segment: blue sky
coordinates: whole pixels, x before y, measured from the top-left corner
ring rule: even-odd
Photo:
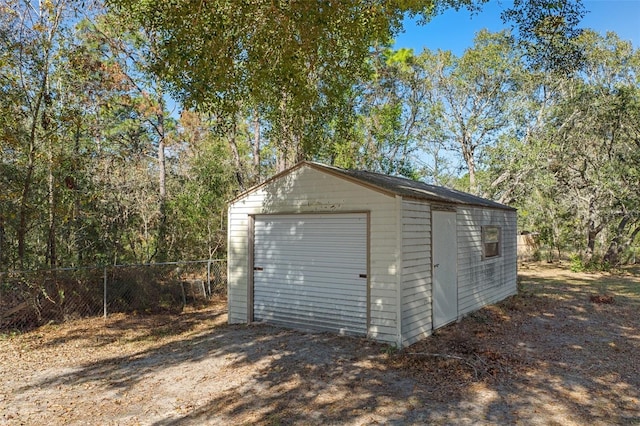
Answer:
[[[472,16],[465,10],[456,11],[450,10],[436,17],[423,27],[411,21],[405,21],[405,32],[396,37],[395,48],[412,48],[417,54],[425,47],[433,50],[437,49],[452,50],[454,54],[459,55],[468,47],[472,46],[475,33],[484,28],[494,32],[509,27],[501,21],[500,14],[503,8],[513,3],[507,0],[491,0],[480,12]],[[588,12],[581,22],[581,28],[590,28],[603,34],[610,30],[616,32],[621,39],[631,41],[636,49],[640,47],[640,0],[585,0],[583,3]]]

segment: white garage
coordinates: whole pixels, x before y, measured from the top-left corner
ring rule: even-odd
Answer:
[[[254,218],[253,297],[253,321],[264,321],[301,328],[311,328],[344,333],[367,335],[367,219],[365,213],[355,214],[315,214],[259,215]]]
[[[362,171],[347,170],[310,162],[303,162],[238,196],[229,206],[228,235],[228,287],[229,321],[233,323],[265,322],[290,327],[366,336],[380,341],[406,346],[430,334],[435,329],[487,304],[496,302],[516,292],[516,212],[512,208],[468,194],[405,179]]]

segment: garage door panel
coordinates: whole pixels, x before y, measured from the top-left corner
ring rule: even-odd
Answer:
[[[299,313],[303,317],[312,317],[316,316],[330,318],[336,318],[337,316],[345,318],[356,318],[361,320],[362,316],[354,310],[350,309],[355,305],[361,308],[366,308],[366,301],[362,300],[357,303],[341,303],[337,300],[326,300],[321,303],[309,303],[294,299],[280,298],[278,301],[269,306],[269,308],[274,307],[286,308],[286,310],[281,309],[273,314],[277,316],[284,316],[293,312]],[[268,312],[272,309],[266,309],[267,307],[261,304],[257,304],[256,307],[264,309],[263,314]]]
[[[300,254],[299,250],[312,251],[325,254],[331,257],[335,257],[334,247],[328,246],[324,247],[319,245],[315,245],[311,243],[302,244],[299,242],[287,240],[277,241],[281,246],[277,247],[265,246],[256,250],[256,253],[269,253],[276,252],[284,254]],[[355,256],[359,254],[360,247],[366,245],[366,241],[351,244],[345,243],[341,250],[341,254]],[[328,238],[332,236],[324,236]],[[287,244],[284,246],[281,244]]]
[[[293,309],[285,313],[281,313],[277,315],[270,313],[261,320],[268,322],[277,322],[281,324],[290,326],[294,323],[299,329],[301,324],[307,328],[313,329],[321,327],[324,331],[325,329],[340,330],[335,326],[338,320],[343,330],[348,331],[360,328],[361,318],[357,317],[348,318],[344,317],[337,318],[334,316],[325,315],[314,313],[307,315],[309,311]]]
[[[323,268],[340,266],[339,271],[345,269],[344,276],[353,271],[357,271],[358,275],[363,272],[361,268],[353,265],[359,260],[357,256],[346,256],[336,259],[321,258],[325,254],[316,252],[314,253],[315,257],[314,259],[305,258],[303,254],[298,253],[294,254],[290,254],[279,252],[278,256],[287,256],[286,261],[281,261],[276,265],[270,264],[271,261],[266,258],[271,255],[265,252],[265,259],[261,259],[259,264],[257,259],[254,266],[263,268],[263,270],[268,270],[273,271],[282,270],[282,266],[294,266],[298,268],[303,268],[307,270],[311,270],[315,267]]]
[[[257,216],[254,225],[254,321],[264,321],[302,328],[311,328],[357,334],[366,334],[367,309],[367,223],[365,214],[342,214]]]
[[[320,285],[307,285],[304,287],[309,287],[306,291],[302,292],[297,291],[297,287],[291,286],[275,286],[279,283],[270,281],[265,284],[269,284],[273,290],[265,290],[255,291],[254,294],[266,298],[271,294],[282,297],[288,297],[295,300],[309,296],[319,296],[330,299],[341,300],[348,304],[360,299],[365,300],[366,297],[361,291],[344,286],[330,289],[320,287]],[[303,286],[302,282],[298,281],[295,286]],[[320,282],[317,284],[323,284]]]
[[[292,252],[278,251],[266,252],[261,256],[256,254],[255,266],[265,268],[280,268],[284,265],[289,265],[299,267],[310,267],[317,265],[324,267],[328,265],[339,265],[344,268],[361,270],[360,266],[353,265],[360,261],[360,256],[346,254],[338,258],[332,258],[329,253],[325,253],[320,251],[313,251],[307,250],[307,253],[313,253],[314,258],[310,258],[299,252],[296,253]],[[271,263],[273,258],[285,258],[275,265]]]
[[[299,315],[295,315],[291,316],[272,317],[263,320],[273,324],[291,327],[295,323],[296,328],[309,329],[334,332],[336,331],[335,321],[331,318],[327,319],[321,318],[311,318],[307,320]],[[359,321],[355,321],[349,324],[344,328],[349,329],[359,327]],[[349,330],[345,332],[352,333]]]
[[[273,240],[269,243],[260,247],[256,247],[256,254],[277,252],[283,254],[291,254],[293,255],[300,254],[300,250],[304,250],[304,253],[311,251],[324,254],[331,257],[337,257],[333,246],[327,245],[315,244],[309,241],[297,241],[289,239],[284,239],[280,240]],[[342,254],[356,256],[360,254],[361,247],[366,246],[366,240],[362,241],[345,241],[342,245],[340,253]],[[334,239],[339,238],[344,239],[350,236],[342,234],[333,236]],[[308,238],[331,238],[332,235],[326,235],[310,237]]]
[[[284,304],[282,305],[271,305],[262,309],[258,304],[255,310],[261,314],[255,317],[255,321],[263,321],[281,324],[297,328],[321,329],[334,331],[347,334],[366,334],[366,317],[362,315],[358,315],[336,314],[337,306],[329,307],[325,310],[316,306]],[[345,310],[341,312],[350,312]]]
[[[333,228],[329,230],[321,228],[322,224],[318,228],[310,229],[306,229],[302,227],[292,227],[284,229],[285,228],[278,227],[278,224],[272,224],[261,226],[259,225],[255,228],[259,231],[264,230],[269,233],[273,239],[287,239],[300,241],[304,241],[305,238],[317,236],[321,237],[329,233],[337,235],[342,234],[352,234],[355,240],[364,239],[351,227],[347,227]],[[304,237],[302,237],[297,233],[299,229],[303,229],[305,233]]]
[[[262,310],[264,316],[286,317],[295,314],[296,317],[301,319],[317,317],[325,318],[329,319],[334,318],[347,318],[359,322],[362,318],[362,314],[352,307],[356,306],[362,309],[366,307],[366,301],[362,300],[356,303],[348,303],[337,301],[325,300],[322,302],[311,303],[294,299],[280,298],[267,306],[259,302],[254,306]],[[275,307],[282,308],[277,310],[273,309]]]
[[[312,290],[308,291],[303,295],[298,295],[289,289],[285,291],[272,292],[266,291],[260,291],[255,293],[259,300],[265,299],[272,295],[276,298],[272,303],[277,304],[287,300],[287,303],[301,303],[314,297],[322,298],[313,302],[305,302],[309,305],[313,304],[318,306],[327,303],[331,306],[334,305],[343,305],[347,307],[355,304],[366,303],[366,297],[354,292],[349,292],[343,291],[340,295],[336,295],[336,292],[332,292],[323,290]]]
[[[327,275],[323,275],[321,270],[307,270],[305,271],[292,271],[288,273],[269,274],[268,271],[256,271],[254,275],[259,276],[260,281],[268,282],[277,286],[284,286],[295,283],[298,284],[305,282],[308,284],[317,284],[331,288],[337,289],[341,287],[354,288],[358,288],[358,286],[354,286],[354,280],[360,279],[366,281],[366,278],[359,278],[356,270],[347,277],[341,277],[334,273],[328,272]]]
[[[307,279],[319,278],[324,282],[329,281],[338,285],[345,283],[351,287],[354,279],[364,279],[361,269],[354,268],[350,265],[346,265],[339,263],[334,264],[328,263],[309,266],[298,263],[290,263],[279,266],[283,266],[277,270],[273,270],[269,268],[265,268],[257,273],[261,274],[261,279],[276,280],[293,279],[296,277],[303,277]],[[339,268],[350,268],[343,272]],[[335,268],[338,270],[333,270],[329,268]]]

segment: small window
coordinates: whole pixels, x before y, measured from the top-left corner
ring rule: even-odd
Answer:
[[[483,255],[484,258],[491,258],[500,256],[501,252],[501,228],[497,226],[482,226],[482,233]]]

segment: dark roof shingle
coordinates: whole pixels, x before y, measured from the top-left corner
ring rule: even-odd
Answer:
[[[314,162],[305,162],[313,167],[326,170],[333,173],[345,176],[369,186],[373,186],[383,190],[389,192],[405,197],[444,203],[470,205],[494,208],[497,209],[516,210],[509,206],[487,199],[467,193],[405,178],[358,170],[343,169],[336,167]]]

